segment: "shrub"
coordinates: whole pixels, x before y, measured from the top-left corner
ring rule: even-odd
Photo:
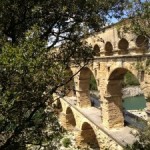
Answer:
[[[71,143],[71,140],[68,138],[64,138],[62,142],[63,146],[67,148]]]
[[[99,90],[97,88],[97,84],[94,76],[92,75],[91,74],[90,83],[90,90]]]

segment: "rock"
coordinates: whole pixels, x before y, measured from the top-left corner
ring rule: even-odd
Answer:
[[[140,95],[144,94],[143,93],[140,88],[139,86],[129,86],[131,87],[127,87],[122,89],[123,97],[124,98],[128,97],[132,97]]]
[[[138,131],[134,129],[130,132],[135,136],[138,134]]]

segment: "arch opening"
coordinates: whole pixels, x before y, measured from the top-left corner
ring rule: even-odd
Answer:
[[[92,72],[91,74],[89,84],[90,96],[91,106],[99,108],[97,107],[100,107],[100,97],[98,89],[99,84],[99,80],[98,79],[96,80]],[[97,75],[97,71],[95,71],[95,77]]]
[[[93,55],[96,56],[100,56],[100,47],[96,44],[95,43],[93,50]]]
[[[105,47],[105,55],[108,56],[112,55],[113,53],[113,47],[111,43],[112,42],[106,42]]]
[[[148,48],[149,41],[148,38],[144,37],[146,36],[140,35],[136,38],[136,41],[135,42],[137,47]]]
[[[106,95],[107,102],[109,103],[109,107],[113,108],[108,115],[108,116],[111,121],[111,124],[110,122],[107,124],[110,124],[110,127],[122,127],[127,124],[128,125],[129,124],[133,125],[138,128],[143,126],[143,123],[133,122],[133,119],[135,122],[135,118],[140,118],[144,120],[146,120],[146,116],[147,118],[144,108],[145,110],[146,105],[146,101],[140,88],[140,84],[137,76],[133,75],[130,71],[124,68],[117,68],[110,74],[109,81],[107,88],[107,95],[110,95],[107,97]]]
[[[126,51],[128,49],[129,45],[128,41],[124,38],[123,38],[119,41],[118,46],[118,47],[121,51],[122,50]]]
[[[100,105],[99,95],[97,82],[95,78],[95,77],[98,73],[96,69],[96,71],[94,71],[94,75],[89,68],[86,67],[82,69],[79,75],[79,84],[77,92],[77,98],[79,105],[79,106],[84,107],[92,106],[97,107],[101,106]]]
[[[76,125],[76,123],[74,115],[70,107],[68,107],[66,111],[66,119],[67,129],[73,129]]]
[[[93,129],[89,123],[85,122],[84,122],[82,126],[81,133],[81,141],[80,141],[82,146],[84,147],[82,148],[91,148],[97,150],[99,150],[100,149],[98,141],[95,133]]]

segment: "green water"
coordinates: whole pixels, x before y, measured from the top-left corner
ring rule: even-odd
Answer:
[[[138,96],[132,97],[124,98],[123,106],[125,109],[126,110],[135,110],[144,109],[146,106],[146,101],[143,95]]]

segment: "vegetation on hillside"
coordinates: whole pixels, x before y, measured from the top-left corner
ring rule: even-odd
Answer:
[[[129,2],[127,6],[128,11],[127,12],[127,17],[130,18],[131,23],[130,28],[131,26],[130,30],[131,30],[135,33],[139,35],[143,35],[148,38],[150,38],[150,26],[149,28],[150,20],[150,1],[148,0],[133,0]]]
[[[96,91],[97,89],[98,91],[97,86],[96,79],[95,78],[93,74],[92,73],[90,80],[90,90]]]
[[[148,126],[148,127],[144,129],[139,131],[139,134],[138,132],[136,136],[137,140],[133,143],[135,144],[126,147],[125,150],[149,150],[150,146],[150,126]]]

